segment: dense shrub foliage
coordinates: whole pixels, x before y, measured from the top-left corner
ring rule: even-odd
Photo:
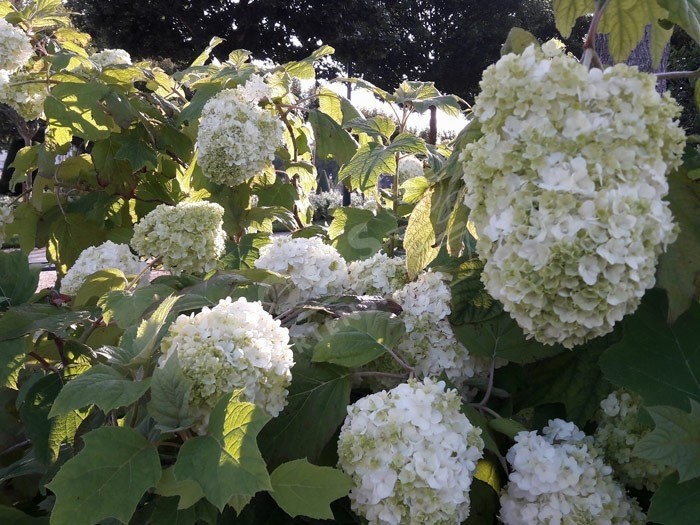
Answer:
[[[485,71],[476,104],[468,110],[427,82],[405,81],[389,92],[358,78],[340,79],[390,104],[391,114],[364,115],[332,85],[315,82],[315,65],[334,51],[324,45],[308,57],[284,64],[262,63],[238,49],[222,61],[211,58],[217,37],[188,68],[172,74],[117,49],[93,49],[90,36],[73,29],[60,0],[0,1],[0,101],[25,142],[12,164],[22,194],[0,208],[0,330],[0,488],[0,522],[68,524],[121,523],[296,524],[329,520],[344,524],[685,524],[694,523],[700,486],[700,304],[700,230],[697,137],[685,137],[674,100],[655,91],[655,78],[622,64],[601,71],[592,44],[598,28],[609,33],[610,52],[622,62],[650,25],[652,55],[659,57],[674,22],[697,40],[698,6],[687,0],[553,1],[558,28],[566,35],[578,18],[595,10],[581,63],[552,41],[541,44],[522,29],[513,29],[499,61]],[[433,113],[467,116],[469,122],[453,141],[434,144],[409,128],[409,116]],[[26,256],[35,248],[43,249],[59,275],[55,287],[38,291],[38,273]],[[320,166],[337,166],[337,181],[318,171]]]

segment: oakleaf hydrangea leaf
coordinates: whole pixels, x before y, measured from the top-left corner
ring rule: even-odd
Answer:
[[[674,466],[678,471],[681,483],[700,476],[700,404],[691,399],[691,414],[677,408],[664,406],[646,408],[656,424],[655,429],[638,442],[634,450],[636,455],[662,464]]]
[[[125,523],[129,521],[144,492],[148,489],[155,486],[161,475],[161,467],[157,450],[135,430],[123,427],[103,427],[84,435],[85,447],[80,453],[65,464],[47,487],[56,494],[56,501],[51,518],[51,525],[91,525],[107,518],[115,518]]]
[[[700,334],[697,328],[700,324],[700,304],[696,303],[671,326],[666,323],[668,304],[665,294],[659,290],[650,290],[646,295],[636,313],[625,320],[623,324],[624,335],[622,341],[610,347],[601,358],[600,365],[603,372],[612,383],[640,394],[647,406],[668,405],[688,410],[688,397],[700,403]]]
[[[265,463],[258,449],[256,438],[258,433],[270,418],[264,410],[250,403],[238,402],[236,393],[223,397],[212,411],[209,422],[208,435],[187,440],[181,449],[175,467],[175,476],[180,481],[191,479],[199,484],[208,500],[222,510],[234,495],[252,495],[261,490],[271,490],[270,480]]]
[[[94,404],[106,412],[113,409],[132,404],[144,394],[150,385],[150,378],[138,382],[127,379],[114,369],[106,365],[98,364],[66,384],[54,402],[49,417],[65,414],[72,410]]]
[[[330,467],[313,466],[305,458],[280,465],[271,475],[271,481],[273,489],[272,496],[279,506],[292,517],[301,515],[319,519],[334,519],[329,503],[346,495],[353,484],[351,478],[340,471]]]

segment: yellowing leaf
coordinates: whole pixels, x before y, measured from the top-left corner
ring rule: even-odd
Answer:
[[[578,18],[587,14],[593,13],[595,6],[594,0],[553,0],[553,7],[556,26],[558,30],[564,38],[568,38],[575,23]]]

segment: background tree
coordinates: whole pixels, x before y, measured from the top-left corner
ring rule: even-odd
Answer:
[[[67,6],[75,12],[75,22],[94,37],[98,47],[124,48],[136,57],[167,57],[183,65],[195,58],[214,35],[226,40],[215,52],[221,58],[237,47],[248,49],[257,57],[281,62],[307,55],[321,43],[332,45],[336,50],[335,57],[351,75],[361,73],[367,80],[388,89],[405,79],[434,81],[441,91],[453,93],[470,100],[476,92],[483,69],[498,58],[501,46],[511,26],[528,25],[542,39],[556,35],[549,0],[504,0],[486,5],[480,0],[349,0],[339,3],[328,0],[293,0],[286,2],[271,0],[242,1],[192,0],[181,2],[168,2],[164,0],[143,0],[135,10],[133,3],[126,0],[68,0]]]

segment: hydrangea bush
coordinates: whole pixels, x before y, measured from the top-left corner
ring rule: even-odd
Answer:
[[[429,82],[404,81],[391,92],[357,78],[342,80],[371,90],[393,113],[366,118],[349,100],[314,82],[314,66],[334,52],[329,45],[288,64],[260,63],[243,49],[213,58],[216,37],[191,66],[170,75],[149,60],[134,62],[121,50],[100,50],[73,26],[60,0],[0,2],[0,104],[26,144],[15,157],[13,182],[22,189],[10,208],[0,208],[0,236],[20,246],[0,252],[0,397],[4,408],[0,436],[0,522],[81,525],[100,523],[378,523],[644,523],[686,525],[700,494],[700,477],[692,447],[698,425],[698,226],[697,137],[685,144],[673,100],[655,92],[655,78],[624,65],[599,70],[593,43],[599,21],[608,32],[615,61],[624,62],[624,48],[651,24],[652,51],[664,48],[668,21],[696,33],[685,13],[665,0],[632,3],[621,27],[617,3],[598,2],[581,63],[550,42],[540,46],[523,29],[511,32],[500,61],[486,71],[473,111]],[[408,127],[409,117],[432,109],[469,117],[468,125],[451,143],[433,144]],[[339,194],[316,196],[335,209],[321,221],[312,222],[320,160],[338,163],[337,179],[351,192],[351,207],[340,206]],[[41,247],[64,284],[44,289],[27,254]],[[563,32],[594,3],[554,1],[557,25]],[[139,284],[110,269],[129,275],[156,270]]]

